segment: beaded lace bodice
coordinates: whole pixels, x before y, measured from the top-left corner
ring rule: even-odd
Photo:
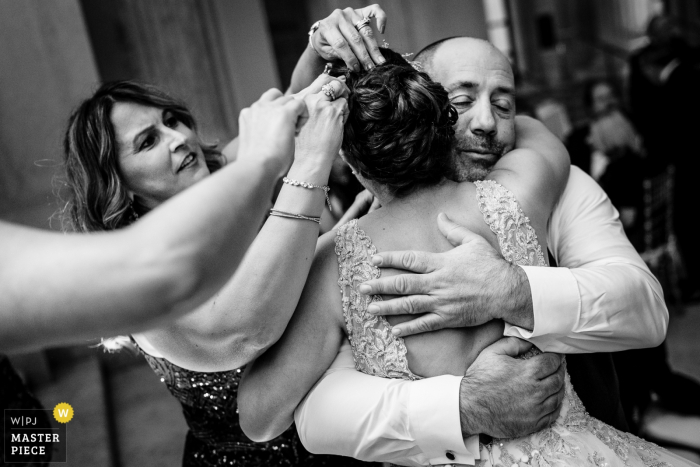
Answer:
[[[496,440],[481,447],[481,459],[477,465],[503,466],[524,465],[543,467],[559,465],[589,465],[599,467],[621,466],[670,467],[667,457],[672,456],[655,445],[629,434],[621,432],[589,415],[573,389],[567,373],[566,378],[566,395],[559,418],[551,427],[525,437],[509,440]],[[339,286],[341,291],[343,313],[356,367],[360,371],[370,375],[411,380],[419,379],[408,367],[406,347],[402,338],[393,336],[390,324],[382,317],[369,314],[366,306],[382,297],[363,295],[356,290],[361,283],[380,276],[380,270],[371,263],[371,256],[377,252],[370,239],[357,225],[357,221],[352,221],[337,229],[335,250],[339,267]],[[475,183],[478,206],[487,224],[497,237],[503,257],[514,265],[547,266],[535,231],[512,193],[496,182],[488,180]],[[521,358],[528,358],[541,352],[534,348]]]
[[[529,218],[524,214],[518,202],[510,191],[495,181],[475,181],[478,206],[487,224],[497,237],[502,256],[509,262],[520,265],[543,266],[547,265],[535,231],[530,224]]]
[[[353,220],[337,230],[335,251],[338,257],[339,271],[338,284],[341,290],[343,311],[347,331],[357,369],[367,374],[389,378],[397,378],[413,380],[420,378],[409,370],[406,356],[407,350],[403,339],[395,336],[391,333],[391,326],[383,316],[375,316],[368,313],[367,308],[371,302],[381,300],[381,296],[369,296],[359,293],[357,289],[361,283],[380,276],[380,270],[370,262],[370,257],[376,253],[376,248],[362,230],[357,227],[357,221]]]

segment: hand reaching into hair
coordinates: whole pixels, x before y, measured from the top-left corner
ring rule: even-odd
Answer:
[[[242,110],[239,117],[239,132],[238,163],[247,162],[269,165],[279,176],[285,175],[292,162],[294,153],[294,138],[298,120],[306,112],[306,103],[302,100],[296,99],[291,96],[283,96],[278,89],[269,89],[250,107]]]
[[[342,78],[338,79],[333,78],[327,81],[327,85],[332,89],[332,96],[327,95],[325,90],[311,94],[307,92],[303,99],[306,105],[307,111],[300,119],[301,124],[296,142],[295,163],[303,165],[310,170],[322,169],[328,172],[339,151],[343,135],[343,125],[347,116],[348,110],[346,97],[350,93]],[[320,77],[317,81],[324,79]]]
[[[369,71],[377,64],[381,64],[385,62],[375,38],[373,29],[369,24],[358,31],[354,25],[366,18],[376,18],[377,28],[383,34],[385,30],[387,19],[386,13],[379,5],[375,4],[360,9],[346,8],[342,10],[336,9],[326,18],[320,21],[318,29],[311,37],[311,43],[314,49],[324,61],[343,60],[349,68],[360,71],[361,67]]]

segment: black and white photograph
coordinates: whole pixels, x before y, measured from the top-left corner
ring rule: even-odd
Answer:
[[[700,244],[696,222],[700,171],[700,61],[700,0],[369,0],[65,0],[0,0],[0,407],[3,421],[1,465],[33,467],[364,467],[700,467]]]

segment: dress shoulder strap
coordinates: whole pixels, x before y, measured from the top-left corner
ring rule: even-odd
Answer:
[[[338,283],[342,299],[343,314],[356,368],[364,373],[376,376],[414,380],[421,378],[412,373],[408,366],[406,355],[407,351],[403,338],[395,336],[391,333],[391,324],[382,316],[376,316],[367,312],[368,304],[382,299],[379,295],[369,296],[359,293],[358,288],[363,282],[380,277],[380,270],[371,263],[371,258],[376,252],[376,248],[366,234],[356,225],[358,221],[354,220],[338,228],[335,239],[335,251],[338,259],[339,275]]]
[[[514,264],[526,266],[547,266],[546,262],[534,228],[530,224],[530,220],[523,212],[517,200],[512,192],[495,181],[491,180],[475,181],[478,206],[483,215],[485,221],[492,231],[496,234],[503,257],[508,261]]]

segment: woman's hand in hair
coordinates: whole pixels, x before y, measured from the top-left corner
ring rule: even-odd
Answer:
[[[338,78],[336,78],[326,73],[321,73],[323,74],[318,75],[314,81],[307,87],[296,93],[292,95],[298,99],[303,99],[310,95],[315,94],[321,92],[323,86]],[[346,97],[345,92],[340,96]]]
[[[362,68],[368,71],[377,64],[381,64],[385,62],[378,45],[371,24],[358,30],[354,26],[365,18],[376,18],[377,28],[382,35],[385,30],[387,19],[386,13],[379,5],[375,4],[360,9],[346,8],[342,10],[336,9],[326,18],[320,21],[318,29],[311,37],[312,47],[321,58],[326,61],[343,60],[348,67],[358,72]]]
[[[301,118],[306,119],[299,131],[296,142],[295,163],[301,164],[310,169],[321,169],[329,171],[334,159],[338,155],[343,135],[343,127],[348,111],[346,98],[349,92],[344,83],[344,78],[330,80],[327,84],[333,88],[334,99],[323,91],[304,97],[308,114]]]
[[[296,99],[291,96],[283,96],[278,89],[270,89],[263,94],[260,99],[248,108],[242,110],[239,117],[239,138],[238,163],[249,162],[266,164],[280,176],[285,174],[293,161],[294,147],[294,138],[298,120],[306,111],[305,101]]]

